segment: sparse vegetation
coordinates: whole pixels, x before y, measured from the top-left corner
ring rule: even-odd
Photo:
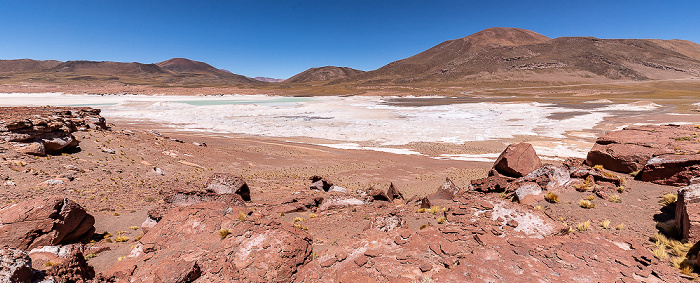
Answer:
[[[580,207],[587,209],[595,208],[595,204],[588,200],[583,200],[583,199],[578,202],[578,203]]]
[[[319,216],[317,214],[311,213],[310,215],[309,213],[309,218],[316,218]]]
[[[626,189],[624,186],[621,186],[617,187],[617,189],[618,193],[622,194],[623,193],[627,190]]]
[[[615,194],[617,195],[613,195],[608,198],[608,201],[615,203],[621,203],[622,201],[619,195]]]
[[[604,169],[603,165],[597,164],[599,165],[594,165],[593,168],[597,170],[602,170]]]
[[[551,192],[547,192],[544,197],[547,202],[552,203],[558,203],[559,201],[558,195],[556,193],[549,191]]]
[[[612,220],[606,219],[601,222],[601,227],[604,229],[610,229],[610,225],[611,221]]]
[[[45,267],[50,267],[55,265],[58,264],[51,261],[47,261],[42,265]]]
[[[622,230],[624,228],[624,224],[622,223],[621,223],[616,226],[616,230]]]
[[[218,231],[218,233],[221,239],[223,239],[227,237],[228,235],[232,233],[233,232],[229,229],[222,229]]]
[[[595,199],[595,196],[591,195],[588,195],[586,199],[590,201],[591,201]]]
[[[115,242],[127,242],[129,239],[129,237],[123,236],[119,236],[114,239]]]
[[[578,231],[583,232],[589,230],[591,226],[591,221],[589,220],[586,221],[582,223],[579,223],[576,228]]]
[[[420,226],[419,229],[420,230],[424,229],[429,226],[427,225],[429,224],[424,224]]]
[[[438,218],[437,223],[440,224],[444,224],[446,222],[447,218],[445,216],[441,216],[443,217]]]
[[[659,202],[661,205],[666,206],[675,203],[677,200],[677,195],[673,193],[667,193],[662,196],[660,201]]]
[[[238,220],[242,222],[246,220],[247,216],[247,215],[242,212],[239,212],[238,216]]]

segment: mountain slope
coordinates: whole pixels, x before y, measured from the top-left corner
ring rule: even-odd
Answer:
[[[239,85],[263,85],[267,82],[260,81],[240,75],[232,73],[228,71],[216,68],[206,63],[183,58],[174,58],[162,62],[156,63],[162,69],[170,71],[177,75],[169,79],[165,82],[174,83],[196,85],[226,85],[230,84]]]
[[[601,39],[590,37],[564,37],[551,39],[531,31],[511,28],[490,28],[463,38],[447,41],[411,57],[390,63],[378,69],[348,79],[335,81],[368,84],[398,84],[427,83],[443,85],[459,85],[481,83],[486,81],[497,82],[506,80],[513,81],[577,81],[584,82],[601,81],[662,79],[692,77],[700,75],[700,45],[691,42],[678,40],[618,39]]]
[[[310,68],[284,81],[286,83],[300,83],[320,81],[325,81],[350,77],[354,76],[358,74],[364,73],[364,71],[359,70],[346,67],[326,66],[324,67]]]
[[[18,59],[14,60],[0,60],[0,74],[8,74],[19,73],[36,72],[55,67],[61,63],[60,61],[50,60],[43,61],[28,59]]]

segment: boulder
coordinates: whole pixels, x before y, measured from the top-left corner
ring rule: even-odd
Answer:
[[[389,197],[387,195],[383,190],[372,187],[370,187],[367,192],[371,199],[371,200],[378,201],[390,201]]]
[[[312,182],[311,186],[310,184],[310,189],[314,190],[325,191],[329,191],[330,189],[333,185],[333,183],[326,180],[319,176],[313,176],[309,178]]]
[[[8,206],[0,209],[0,243],[9,247],[25,250],[41,246],[64,244],[88,238],[94,233],[95,218],[90,215],[78,204],[67,198],[52,196],[39,199],[29,200]]]
[[[352,206],[364,205],[363,201],[356,198],[338,194],[339,195],[333,195],[326,197],[318,208],[318,212],[334,209],[340,209]]]
[[[53,281],[59,283],[82,282],[87,282],[95,277],[95,272],[92,266],[88,265],[82,252],[78,249],[73,249],[72,253],[64,260],[53,266],[47,270],[46,275],[52,277]]]
[[[234,205],[245,206],[245,202],[242,196],[236,193],[223,193],[221,194],[210,191],[194,190],[176,189],[172,191],[163,193],[165,195],[164,200],[167,203],[179,206],[185,206],[205,202],[217,201],[227,203]]]
[[[31,265],[31,259],[24,251],[16,249],[4,247],[0,247],[0,282],[5,283],[27,283],[31,282],[33,273]]]
[[[493,176],[488,176],[490,177],[473,180],[471,182],[472,187],[477,191],[484,192],[501,192],[505,191],[508,186],[508,179],[503,177]]]
[[[497,172],[506,176],[518,178],[523,176],[531,172],[542,165],[541,161],[531,144],[527,143],[510,144],[499,156],[495,162],[491,171],[489,174],[492,176]]]
[[[700,154],[681,155],[671,154],[666,154],[654,157],[647,161],[639,177],[640,180],[664,185],[677,186],[684,186],[690,184],[692,178],[700,176]]]
[[[44,156],[46,153],[46,149],[43,143],[39,142],[30,142],[26,143],[14,142],[12,144],[14,149],[19,152],[24,154],[40,156]]]
[[[541,187],[537,183],[529,182],[518,183],[518,187],[514,190],[517,201],[522,204],[533,204],[542,199],[542,194],[543,192]]]
[[[298,268],[312,259],[312,241],[310,235],[302,229],[270,220],[255,214],[244,218],[239,215],[249,215],[249,209],[220,202],[208,202],[173,209],[134,246],[128,255],[106,272],[107,277],[126,282],[220,282],[293,282]]]
[[[535,182],[543,188],[547,190],[560,190],[566,187],[571,180],[570,173],[566,167],[562,166],[554,165],[550,164],[546,164],[541,167],[536,169],[518,180],[522,182]]]
[[[648,160],[660,150],[644,146],[633,144],[619,144],[615,143],[609,144],[604,144],[596,143],[587,155],[586,163],[590,166],[601,165],[605,168],[616,172],[629,173],[641,170],[646,162]]]
[[[700,241],[700,184],[693,184],[678,190],[675,213],[675,221],[678,232],[682,239],[694,243]]]
[[[435,202],[439,200],[449,200],[451,201],[456,194],[461,190],[453,183],[451,179],[446,178],[445,183],[434,193],[428,195],[426,198],[432,202]]]
[[[402,194],[393,184],[394,183],[390,183],[390,186],[386,193],[386,194],[390,201],[392,201],[396,199],[403,200],[404,198]]]
[[[209,179],[206,184],[206,190],[209,192],[213,192],[217,194],[230,194],[234,193],[240,195],[244,201],[251,201],[250,190],[246,182],[242,178],[234,176],[230,174],[221,173],[217,173],[212,175]]]

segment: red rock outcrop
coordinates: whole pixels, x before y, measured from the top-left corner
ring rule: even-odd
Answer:
[[[53,266],[47,270],[46,275],[53,278],[54,282],[60,283],[83,282],[87,282],[95,277],[95,271],[87,262],[82,252],[78,249],[73,249],[72,253],[64,260]]]
[[[700,141],[697,128],[689,125],[665,125],[659,126],[650,125],[642,126],[628,127],[622,130],[610,132],[603,136],[599,137],[596,143],[588,154],[586,161],[589,166],[601,165],[606,169],[624,173],[640,172],[637,177],[642,180],[666,185],[683,186],[689,184],[689,180],[700,173]]]
[[[251,201],[250,190],[246,182],[242,178],[229,174],[221,173],[217,173],[212,175],[209,179],[206,184],[206,190],[218,194],[227,194],[234,193],[240,195],[244,201]]]
[[[95,129],[103,130],[107,128],[104,118],[99,115],[101,110],[84,107],[77,108],[55,107],[0,107],[0,139],[12,144],[15,150],[27,154],[43,156],[48,153],[56,153],[77,147],[79,142],[71,133],[78,130]]]
[[[694,184],[678,190],[675,213],[675,222],[678,232],[682,239],[694,243],[700,241],[700,184]]]
[[[527,143],[518,143],[516,144],[510,144],[499,156],[495,162],[493,167],[489,175],[492,176],[498,173],[510,177],[518,178],[526,175],[542,165],[541,161],[531,144]]]
[[[269,220],[257,214],[249,215],[250,209],[243,207],[217,202],[207,202],[172,209],[161,221],[141,238],[139,242],[125,258],[110,269],[108,275],[116,279],[132,282],[190,282],[198,279],[204,282],[289,282],[294,280],[298,268],[311,260],[312,240],[306,232],[288,224],[283,224]]]
[[[9,247],[26,250],[37,247],[68,243],[91,237],[95,230],[94,226],[95,218],[89,214],[78,204],[67,198],[52,196],[34,200],[29,200],[4,207],[0,211],[0,243]]]

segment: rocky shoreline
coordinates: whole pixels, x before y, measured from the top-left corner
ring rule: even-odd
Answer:
[[[671,282],[695,278],[700,210],[694,205],[700,193],[700,144],[696,127],[671,125],[631,127],[600,136],[586,159],[569,159],[561,164],[542,163],[530,143],[510,144],[486,174],[455,182],[448,177],[443,186],[421,190],[423,194],[407,194],[404,182],[386,178],[379,184],[349,188],[350,181],[296,172],[262,175],[224,165],[254,155],[242,150],[222,156],[223,145],[186,141],[156,132],[109,127],[94,108],[2,108],[0,153],[2,157],[0,223],[0,279],[10,282],[313,282],[321,281],[408,282],[431,280],[435,282],[474,281],[509,281],[532,277],[547,281],[646,282]],[[286,189],[271,191],[252,177],[279,184]],[[376,173],[361,167],[356,175]],[[659,205],[671,191],[674,199]],[[225,145],[244,146],[238,140]],[[254,156],[273,158],[269,152]]]

